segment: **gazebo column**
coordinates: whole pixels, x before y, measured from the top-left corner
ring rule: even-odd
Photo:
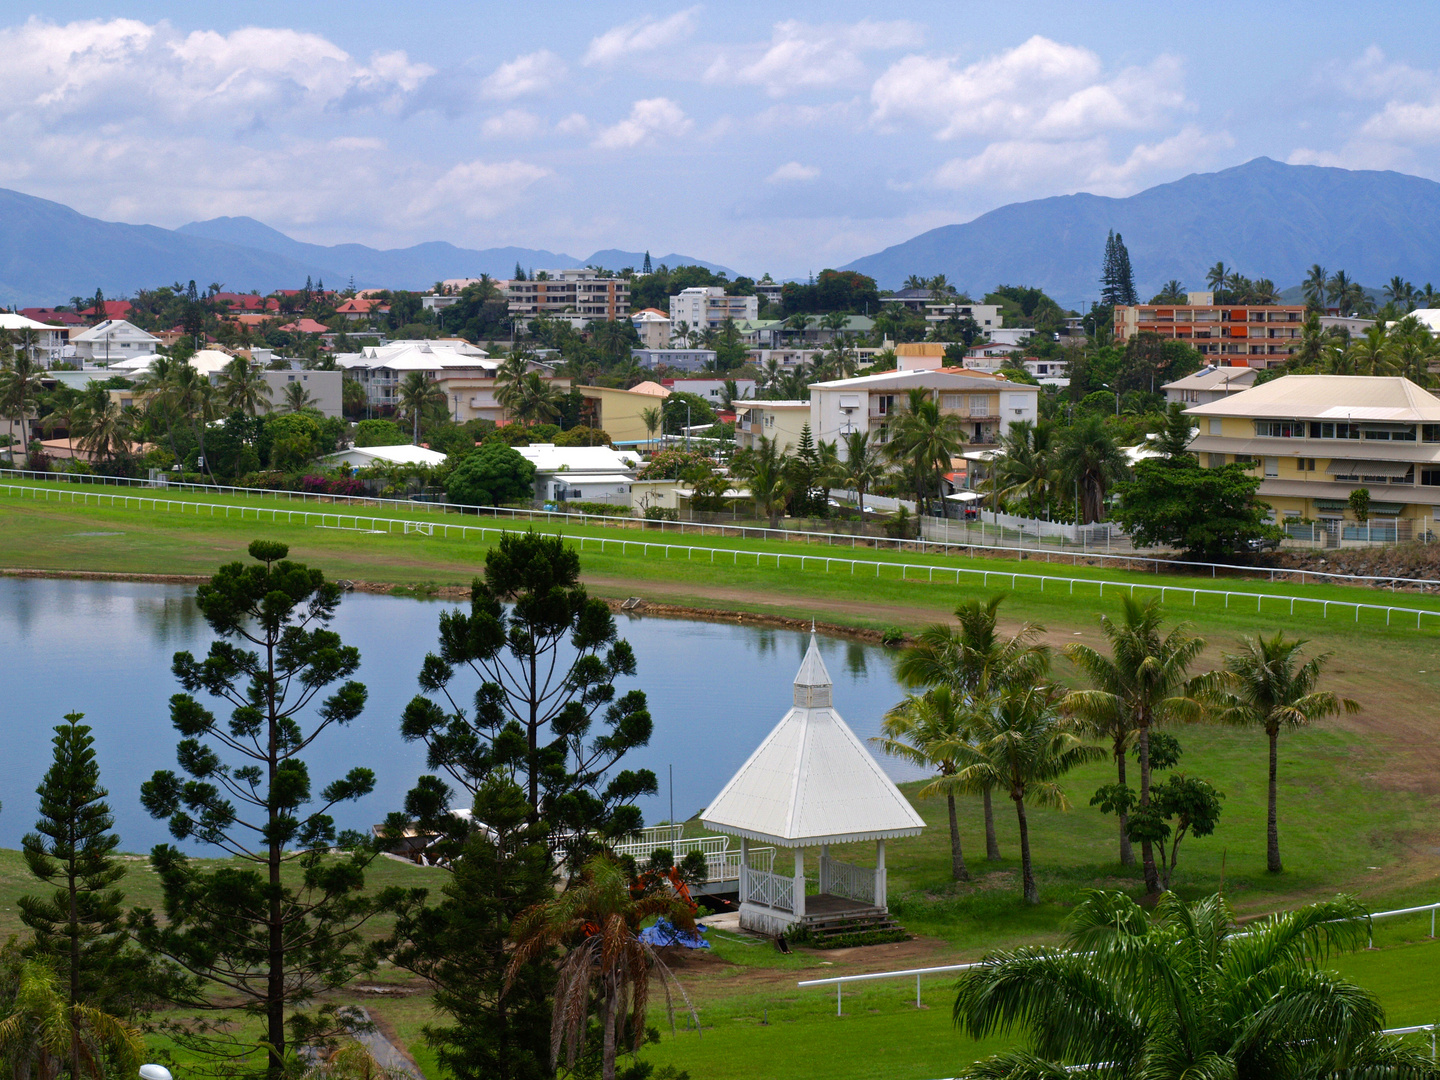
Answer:
[[[794,850],[794,893],[793,914],[798,918],[802,918],[805,914],[805,848],[797,846]]]
[[[830,892],[830,884],[829,847],[828,843],[822,843],[818,865],[818,892],[823,895]]]
[[[885,840],[881,838],[876,841],[875,895],[875,902],[877,907],[886,908],[886,893]]]
[[[742,904],[747,903],[749,898],[748,879],[749,868],[748,866],[749,856],[748,839],[742,835],[740,839],[740,860],[738,901]]]

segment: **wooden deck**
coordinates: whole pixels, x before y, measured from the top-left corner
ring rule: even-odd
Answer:
[[[815,919],[866,915],[883,913],[883,909],[865,902],[829,894],[814,894],[805,896],[805,920]]]

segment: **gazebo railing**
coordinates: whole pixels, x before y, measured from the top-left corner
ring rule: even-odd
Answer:
[[[876,904],[876,871],[872,868],[859,867],[828,856],[821,856],[821,880],[827,894],[871,904]]]
[[[792,913],[795,909],[794,887],[796,882],[794,878],[752,869],[747,872],[744,879],[747,883],[745,901]]]

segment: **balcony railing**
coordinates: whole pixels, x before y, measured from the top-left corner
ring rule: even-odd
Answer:
[[[872,869],[855,866],[827,856],[821,856],[821,880],[823,884],[823,891],[833,896],[843,897],[870,904],[876,904],[876,872]]]
[[[762,871],[749,870],[745,876],[747,885],[744,900],[748,902],[765,906],[792,913],[795,908],[794,894],[795,878]]]

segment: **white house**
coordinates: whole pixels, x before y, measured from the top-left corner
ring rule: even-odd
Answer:
[[[424,447],[409,445],[392,445],[387,446],[353,447],[327,456],[321,460],[333,465],[344,464],[356,469],[362,469],[372,465],[420,465],[433,467],[443,463],[447,455]]]
[[[112,361],[128,359],[145,354],[153,354],[161,343],[161,339],[144,331],[125,320],[108,319],[71,337],[71,343],[75,348],[77,357],[99,364],[107,364]]]
[[[548,502],[573,501],[602,502],[629,505],[634,471],[640,464],[639,454],[628,451],[619,451],[606,446],[588,447],[558,447],[553,444],[533,444],[515,449],[535,466],[536,499]]]
[[[1255,383],[1259,370],[1248,366],[1241,367],[1208,365],[1194,373],[1166,384],[1162,388],[1165,392],[1167,404],[1177,402],[1187,405],[1211,403],[1251,388]]]
[[[671,343],[672,321],[666,313],[655,308],[646,308],[631,314],[631,322],[645,349],[666,349]]]
[[[685,288],[669,298],[669,315],[672,331],[678,333],[682,321],[690,332],[702,332],[707,329],[719,329],[728,318],[737,322],[758,319],[759,296],[728,296],[723,288],[717,286]]]
[[[11,333],[30,331],[36,335],[36,343],[32,350],[32,359],[47,358],[51,360],[58,359],[66,343],[68,332],[65,328],[39,322],[14,312],[0,312],[0,328]]]

